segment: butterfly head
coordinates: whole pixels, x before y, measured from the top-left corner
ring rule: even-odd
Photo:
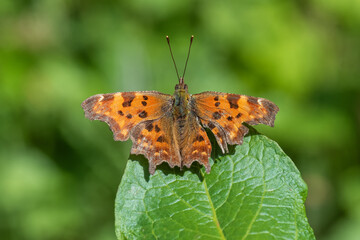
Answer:
[[[187,92],[188,91],[188,87],[186,83],[185,85],[183,78],[181,76],[179,79],[179,84],[176,84],[175,89],[177,91],[183,91]]]

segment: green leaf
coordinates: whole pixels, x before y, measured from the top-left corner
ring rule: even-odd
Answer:
[[[275,142],[258,133],[250,127],[250,132],[244,139],[244,143],[231,149],[230,154],[220,155],[218,147],[214,147],[211,173],[207,175],[199,165],[194,165],[189,170],[181,171],[169,168],[167,164],[163,164],[158,168],[153,176],[149,176],[147,160],[142,156],[135,156],[131,155],[117,193],[115,210],[116,224],[116,232],[118,239],[283,239],[315,239],[313,231],[309,225],[306,217],[304,203],[307,193],[307,187],[293,163]]]

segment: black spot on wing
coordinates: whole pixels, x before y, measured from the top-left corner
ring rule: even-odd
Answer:
[[[221,114],[218,112],[214,112],[212,116],[213,118],[213,119],[217,120],[221,118]]]
[[[157,142],[164,142],[165,140],[166,139],[162,136],[160,136],[157,138]]]
[[[199,135],[197,135],[194,140],[194,142],[199,141],[200,142],[204,141],[204,140],[203,136]]]
[[[239,107],[238,105],[238,101],[240,98],[240,96],[232,94],[229,94],[227,97],[227,101],[228,101],[230,105],[230,109],[231,108],[237,109]]]
[[[135,96],[135,94],[130,92],[125,92],[121,94],[124,100],[124,102],[122,104],[123,107],[130,107],[133,100],[134,100]]]
[[[148,115],[146,111],[143,111],[141,112],[137,115],[141,118],[146,118],[147,116]]]
[[[211,130],[215,128],[216,126],[211,122],[210,121],[207,125],[210,130],[211,128]]]
[[[154,127],[152,123],[148,124],[145,128],[147,131],[151,132],[152,131]]]

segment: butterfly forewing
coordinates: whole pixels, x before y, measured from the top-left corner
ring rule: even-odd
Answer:
[[[234,94],[229,94],[217,92],[204,92],[202,93],[193,95],[190,102],[192,111],[199,117],[202,124],[210,129],[214,134],[223,152],[227,152],[227,147],[225,143],[232,144],[242,144],[243,137],[249,130],[241,123],[245,122],[251,125],[261,124],[265,124],[270,126],[274,125],[275,116],[279,109],[274,103],[266,99]]]
[[[85,100],[82,104],[86,117],[92,120],[100,120],[108,123],[114,135],[114,139],[117,140],[124,141],[128,139],[132,129],[141,122],[160,118],[172,108],[172,96],[153,91],[145,91],[141,92],[122,92],[106,94],[101,94],[95,95]]]

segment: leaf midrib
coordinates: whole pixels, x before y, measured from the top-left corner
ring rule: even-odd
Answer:
[[[204,216],[205,216],[211,219],[211,217],[205,214],[197,209],[191,205],[185,200],[175,192],[173,190],[166,182],[163,177],[162,177],[160,173],[159,175],[166,187],[176,196],[185,204],[196,211]],[[206,193],[210,201],[210,205],[211,205],[213,211],[213,206],[210,198],[209,197],[208,193],[207,188],[205,188]],[[185,228],[191,231],[196,232],[191,229],[187,228],[181,223],[177,221],[177,222]],[[210,238],[210,235],[202,233],[205,236],[209,236]],[[220,239],[222,239],[227,240],[224,237]],[[217,228],[221,226],[216,225],[217,227]],[[216,220],[217,222],[217,217]],[[214,222],[216,223],[215,220]]]
[[[201,172],[202,175],[204,180],[203,179],[203,183],[205,191],[205,192],[208,198],[211,210],[212,210],[213,216],[212,218],[220,235],[220,239],[226,240],[226,239],[224,235],[223,231],[220,226],[220,224],[217,217],[216,211],[213,204],[211,197],[209,193],[205,178],[204,177],[203,173]]]

